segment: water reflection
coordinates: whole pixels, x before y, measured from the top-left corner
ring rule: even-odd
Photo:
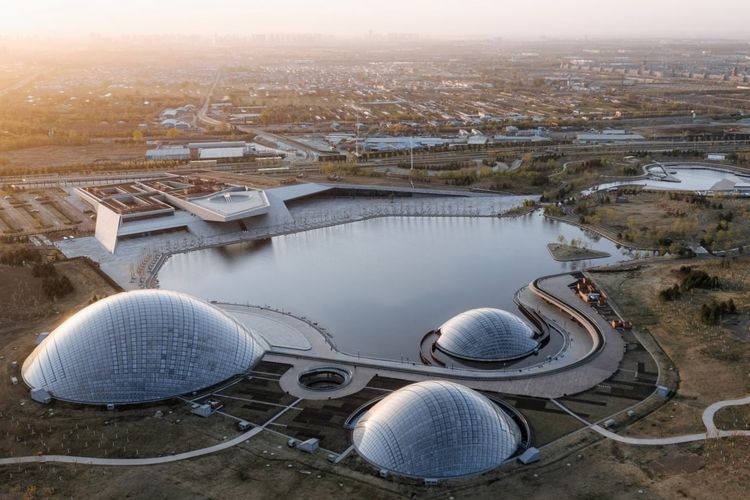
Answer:
[[[592,248],[610,253],[613,257],[591,261],[600,264],[627,258],[611,241],[587,233],[579,228],[532,214],[516,218],[431,218],[407,217],[375,219],[275,238],[270,241],[192,252],[171,257],[158,276],[162,288],[184,291],[206,299],[274,306],[310,318],[332,333],[338,348],[350,353],[395,359],[418,359],[419,341],[424,334],[460,312],[477,307],[497,307],[516,312],[512,297],[517,290],[538,276],[577,269],[592,262],[558,263],[551,258],[545,245],[556,241],[559,235],[584,241]]]
[[[750,184],[750,176],[738,174],[729,171],[710,168],[681,168],[677,166],[667,166],[666,171],[673,181],[661,180],[652,178],[608,183],[595,186],[593,190],[604,190],[616,187],[630,185],[647,187],[651,189],[662,190],[705,191],[710,191],[714,189],[729,190],[733,189],[726,186],[720,187],[720,182],[727,180],[734,186],[747,188]]]

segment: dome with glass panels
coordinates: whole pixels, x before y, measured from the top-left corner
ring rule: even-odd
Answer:
[[[139,403],[164,399],[209,387],[252,369],[267,350],[266,343],[226,314],[210,304],[181,293],[156,290],[145,290],[118,294],[96,302],[75,314],[47,336],[25,361],[22,370],[22,378],[32,390],[44,390],[54,399],[90,404],[116,404]]]
[[[496,467],[515,454],[522,440],[522,432],[511,416],[483,395],[459,384],[443,381],[427,381],[410,385],[393,392],[376,404],[357,421],[353,431],[353,443],[358,453],[369,462],[380,468],[403,476],[438,479],[465,476],[484,472]]]
[[[493,362],[517,359],[535,352],[539,347],[539,343],[535,338],[535,333],[526,323],[516,316],[504,310],[488,308],[481,308],[464,312],[450,319],[438,329],[439,337],[436,343],[437,348],[449,355],[468,360]]]

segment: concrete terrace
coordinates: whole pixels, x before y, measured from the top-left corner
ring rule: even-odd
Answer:
[[[217,305],[268,341],[272,348],[264,360],[294,365],[281,379],[282,388],[294,396],[307,399],[336,398],[355,393],[366,385],[374,375],[396,378],[415,382],[430,379],[454,380],[476,389],[519,395],[549,398],[555,398],[584,391],[604,381],[617,371],[625,350],[625,346],[620,334],[582,302],[566,300],[567,296],[574,297],[567,284],[575,280],[570,274],[539,279],[528,287],[534,299],[522,293],[525,306],[543,311],[557,327],[570,322],[570,316],[577,317],[584,327],[571,329],[573,348],[564,355],[547,362],[519,370],[489,371],[450,367],[426,366],[417,361],[380,359],[353,355],[338,351],[327,332],[308,320],[270,309],[251,306],[220,304]],[[302,372],[313,367],[331,367],[343,369],[352,374],[352,382],[339,389],[323,393],[307,390],[297,383],[297,378]],[[546,307],[536,300],[547,302]]]
[[[459,197],[453,192],[448,196],[442,196],[440,190],[417,190],[424,196],[396,198],[335,198],[298,201],[288,207],[286,201],[320,193],[328,189],[319,185],[298,185],[265,191],[271,206],[267,214],[244,220],[245,229],[238,223],[215,224],[190,214],[176,215],[184,230],[118,241],[115,253],[108,252],[93,236],[59,241],[55,244],[68,258],[86,256],[99,264],[104,271],[126,290],[155,286],[159,267],[173,254],[257,240],[380,217],[494,217],[521,204],[528,197],[475,195]],[[164,229],[160,225],[153,229]]]

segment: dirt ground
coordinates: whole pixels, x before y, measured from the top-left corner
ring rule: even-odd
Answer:
[[[715,416],[715,421],[717,428],[727,430],[735,430],[750,429],[750,405],[745,405],[741,406],[732,406],[721,409]]]
[[[95,297],[103,297],[116,293],[116,289],[106,281],[101,276],[92,266],[81,259],[55,262],[56,271],[70,279],[75,287],[74,292],[64,298],[52,301],[45,297],[41,287],[42,279],[33,277],[30,268],[5,266],[0,265],[0,348],[7,345],[15,331],[26,329],[32,324],[54,324],[86,305]],[[7,337],[5,329],[10,330]],[[0,245],[0,249],[7,248]]]
[[[609,253],[594,250],[586,248],[564,244],[550,243],[547,246],[550,253],[555,260],[563,262],[585,260],[600,258],[609,257]]]
[[[705,428],[702,423],[702,414],[705,407],[690,399],[682,397],[679,393],[672,400],[644,418],[629,426],[625,434],[630,436],[662,438],[676,435],[700,433],[705,432]]]
[[[4,152],[0,152],[0,164],[9,167],[36,167],[41,173],[49,169],[73,165],[84,165],[93,163],[98,160],[120,160],[143,159],[147,148],[145,144],[103,144],[96,143],[83,146],[44,146]]]
[[[58,273],[67,277],[74,283],[75,291],[61,300],[51,301],[41,292],[40,278],[34,278],[28,268],[0,266],[0,303],[4,307],[0,319],[0,456],[47,454],[67,454],[87,456],[135,457],[171,454],[211,445],[236,434],[236,422],[220,419],[203,421],[191,415],[188,405],[175,401],[140,407],[125,407],[114,413],[99,407],[86,407],[57,402],[49,407],[30,402],[28,390],[21,380],[21,366],[33,349],[38,333],[52,330],[74,313],[95,300],[119,292],[116,288],[82,258],[55,263]],[[19,380],[15,385],[11,381],[12,376]]]
[[[92,467],[53,465],[13,466],[0,469],[2,480],[1,494],[11,497],[131,498],[136,497],[165,498],[424,498],[447,499],[453,498],[484,499],[504,498],[615,499],[651,498],[736,499],[745,498],[745,486],[750,479],[745,441],[735,439],[668,447],[632,447],[601,439],[592,444],[585,443],[571,454],[529,466],[512,465],[488,475],[429,488],[414,484],[404,484],[378,478],[373,470],[367,474],[356,472],[345,465],[331,465],[319,456],[312,456],[287,448],[283,439],[264,432],[244,444],[226,451],[198,459],[159,466],[143,467]]]
[[[643,191],[624,195],[626,203],[612,203],[596,206],[593,215],[586,215],[586,223],[629,244],[644,248],[670,247],[663,240],[671,240],[696,245],[705,237],[711,238],[714,250],[726,250],[750,243],[750,202],[744,199],[720,198],[712,200],[713,206],[703,206],[696,203],[691,203],[686,199],[670,199],[670,193],[650,192]],[[731,210],[733,217],[731,221],[719,231],[720,216],[728,214]]]
[[[639,270],[616,273],[595,273],[595,279],[615,301],[626,318],[632,321],[636,327],[645,328],[653,335],[678,368],[680,380],[678,398],[698,408],[704,408],[715,401],[742,397],[750,393],[750,343],[741,341],[728,329],[722,326],[706,325],[700,320],[700,306],[714,300],[734,300],[740,313],[747,314],[750,310],[750,256],[733,260],[675,261],[643,265]],[[675,270],[686,263],[721,279],[722,289],[714,291],[694,289],[684,294],[680,300],[665,302],[658,299],[659,291],[680,282]]]

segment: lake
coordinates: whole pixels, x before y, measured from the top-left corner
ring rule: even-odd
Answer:
[[[160,288],[182,291],[205,299],[270,306],[304,316],[328,330],[340,350],[353,354],[394,359],[418,359],[419,342],[424,334],[460,312],[477,307],[497,307],[519,314],[513,302],[514,293],[537,277],[568,271],[593,263],[604,264],[629,258],[611,242],[571,225],[549,220],[537,213],[511,218],[394,217],[374,219],[284,236],[258,242],[177,254],[169,259],[159,273]],[[588,262],[562,263],[553,260],[545,245],[556,241],[559,235],[584,241],[589,247],[611,253],[611,257]]]
[[[667,165],[666,170],[677,182],[661,180],[652,178],[608,183],[599,185],[585,191],[590,192],[598,190],[604,190],[621,186],[642,186],[649,189],[662,190],[703,191],[709,191],[714,190],[729,191],[733,188],[725,187],[715,187],[719,182],[727,180],[734,184],[737,188],[746,189],[750,188],[750,176],[736,174],[725,171],[708,168],[687,168],[677,165],[673,166]]]

